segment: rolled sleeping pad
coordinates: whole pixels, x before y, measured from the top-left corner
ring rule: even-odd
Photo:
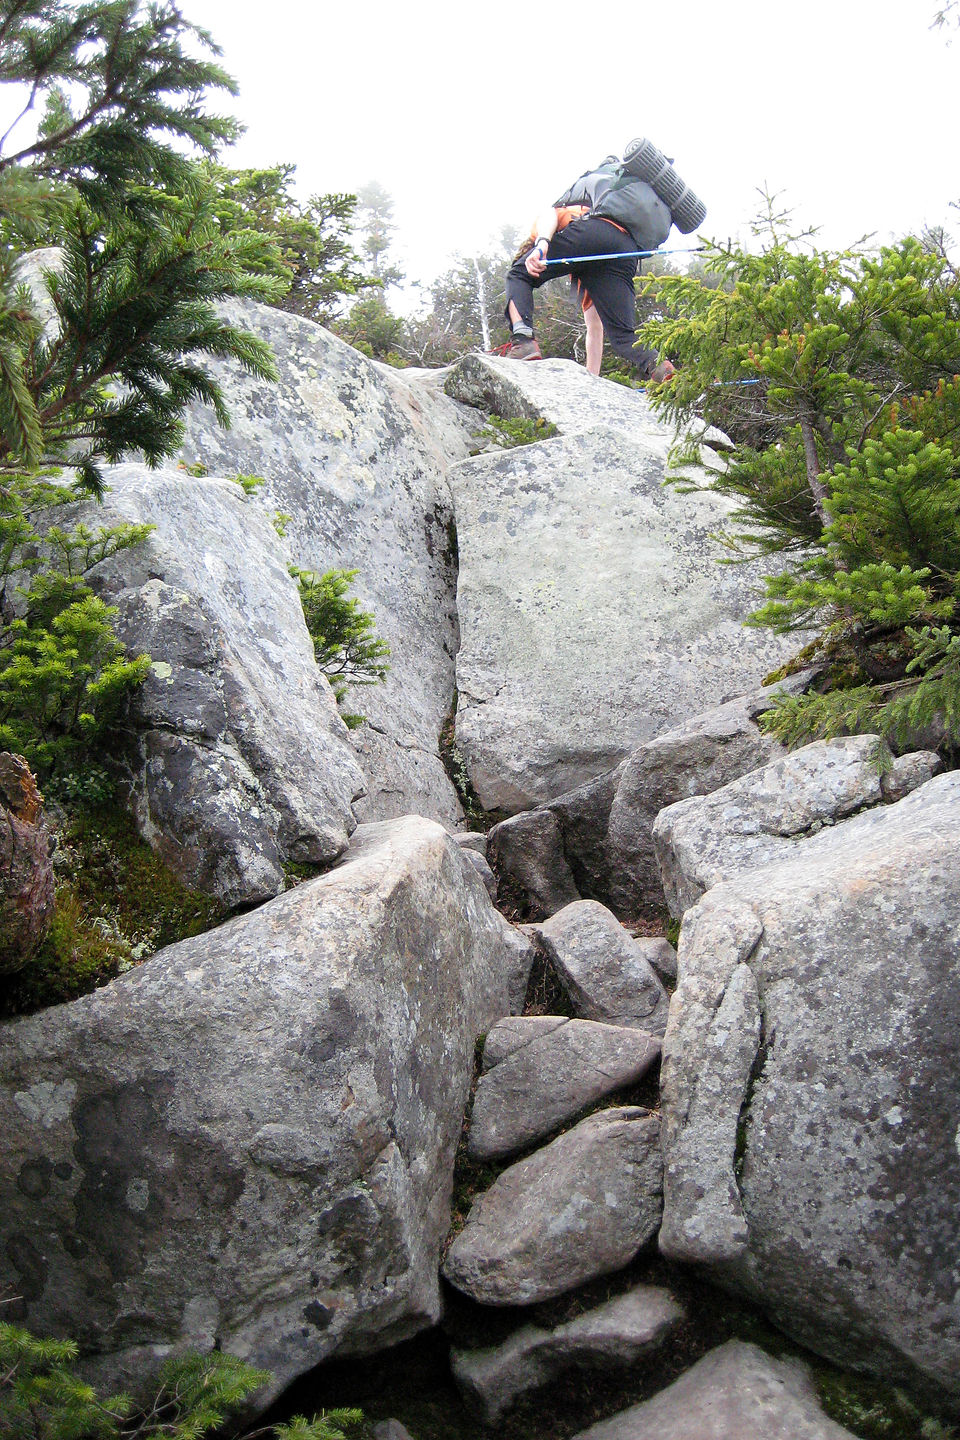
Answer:
[[[674,224],[681,233],[690,234],[698,229],[706,216],[706,205],[678,175],[669,161],[648,139],[641,137],[630,142],[624,151],[622,162],[626,172],[648,183],[660,199],[669,207]]]

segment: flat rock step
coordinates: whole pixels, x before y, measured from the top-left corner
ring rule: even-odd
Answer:
[[[563,1017],[520,1017],[506,1020],[489,1032],[484,1050],[484,1072],[478,1085],[467,1147],[472,1158],[486,1160],[508,1156],[538,1141],[596,1101],[640,1079],[660,1055],[660,1039],[641,1030]]]
[[[831,1420],[821,1411],[807,1367],[797,1360],[776,1360],[755,1346],[734,1339],[712,1351],[676,1381],[653,1398],[579,1433],[573,1440],[853,1440],[851,1433]]]
[[[565,906],[542,923],[527,927],[544,945],[561,982],[570,997],[577,1017],[640,1029],[662,1036],[666,1028],[669,998],[651,963],[652,956],[665,949],[673,953],[668,941],[661,937],[635,939],[606,907],[594,900],[581,900]]]
[[[564,1294],[596,1277],[623,1268],[660,1226],[662,1211],[662,1163],[659,1145],[659,1117],[640,1107],[621,1107],[594,1114],[531,1156],[507,1168],[471,1208],[465,1227],[450,1246],[443,1270],[449,1282],[481,1303],[493,1305],[532,1304]]]
[[[454,1377],[461,1390],[480,1405],[485,1423],[494,1423],[514,1402],[529,1391],[549,1383],[571,1367],[612,1369],[627,1368],[643,1355],[659,1347],[684,1316],[684,1310],[666,1288],[641,1285],[551,1330],[533,1325],[524,1326],[500,1346],[475,1350],[453,1350],[451,1360]]]

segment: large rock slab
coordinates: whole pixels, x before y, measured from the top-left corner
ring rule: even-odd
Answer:
[[[491,1425],[521,1396],[566,1374],[572,1368],[608,1371],[623,1370],[662,1345],[684,1316],[684,1310],[667,1289],[653,1286],[639,1286],[550,1330],[534,1325],[524,1326],[501,1345],[481,1350],[454,1350],[451,1355],[452,1373],[461,1391],[481,1406],[484,1422]]]
[[[546,917],[581,897],[565,855],[561,827],[555,815],[545,808],[512,816],[494,826],[489,833],[488,855],[498,877],[507,883],[507,894],[536,920]]]
[[[814,742],[736,779],[707,795],[681,801],[664,809],[654,823],[653,836],[666,900],[672,914],[679,916],[712,886],[731,876],[789,855],[802,838],[861,809],[881,803],[891,785],[898,796],[931,778],[943,765],[934,752],[904,756],[894,761],[878,737],[861,735]]]
[[[661,1248],[674,1258],[711,1265],[718,1279],[756,1298],[785,1330],[834,1361],[960,1393],[960,1326],[954,1277],[960,1263],[956,1218],[960,1204],[960,1111],[956,1040],[960,1019],[956,937],[960,928],[960,774],[935,777],[897,803],[865,811],[793,844],[788,856],[716,885],[684,918],[679,947],[679,978],[664,1042],[662,1082],[666,1203]]]
[[[659,1039],[635,1029],[556,1017],[530,1017],[530,1019],[559,1019],[561,1023],[549,1029],[537,1024],[526,1043],[515,1046],[503,1057],[504,1046],[497,1034],[498,1026],[488,1035],[484,1053],[484,1071],[478,1085],[470,1123],[468,1150],[474,1159],[485,1160],[508,1156],[540,1140],[599,1099],[639,1080],[661,1054]],[[504,1022],[513,1041],[523,1020]],[[488,1051],[494,1058],[488,1065]]]
[[[593,375],[570,360],[550,359],[531,365],[489,355],[469,354],[456,361],[444,378],[445,393],[462,403],[504,418],[544,420],[566,436],[599,426],[616,429],[658,450],[665,462],[674,437],[672,431],[654,414],[645,391],[619,385]],[[730,444],[717,430],[707,438]]]
[[[91,996],[0,1026],[0,1292],[23,1298],[5,1312],[39,1333],[75,1337],[91,1373],[105,1384],[141,1385],[169,1350],[221,1348],[273,1373],[272,1393],[332,1353],[363,1353],[398,1341],[439,1317],[437,1255],[448,1227],[453,1161],[472,1073],[475,1036],[509,1008],[510,931],[450,838],[432,821],[410,819],[362,827],[338,868],[207,934],[172,946]]]
[[[669,943],[661,938],[635,940],[600,902],[585,900],[570,904],[530,930],[541,939],[558,976],[580,1018],[638,1028],[661,1036],[667,1024],[669,997],[651,964],[651,955]]]
[[[392,648],[391,670],[383,686],[354,688],[347,703],[369,720],[353,737],[367,777],[369,793],[360,818],[377,819],[416,812],[455,826],[462,812],[438,754],[438,734],[453,705],[457,620],[455,610],[456,546],[445,466],[468,449],[453,401],[385,376],[378,366],[315,323],[254,302],[230,300],[222,309],[226,317],[271,343],[281,376],[276,385],[243,374],[233,362],[210,362],[224,390],[233,422],[230,431],[219,430],[209,410],[197,406],[188,417],[183,456],[217,474],[257,474],[267,482],[251,503],[267,517],[284,513],[289,557],[301,567],[320,572],[336,565],[360,570],[353,589]]]
[[[131,651],[151,654],[153,666],[130,709],[131,748],[121,758],[126,766],[140,830],[189,885],[217,895],[228,907],[275,896],[284,886],[283,861],[326,863],[342,852],[355,825],[353,802],[363,794],[365,782],[329,685],[317,668],[298,593],[274,528],[234,482],[189,476],[180,470],[123,465],[108,471],[109,492],[103,506],[80,505],[73,515],[93,527],[121,522],[147,523],[155,527],[145,542],[100,564],[90,578],[104,598],[118,609],[116,632]]]
[[[660,810],[695,795],[705,795],[785,754],[782,745],[759,728],[757,718],[770,707],[781,686],[757,690],[712,709],[638,747],[622,765],[609,809],[603,850],[604,872],[595,883],[600,897],[620,916],[633,916],[650,907],[662,905],[663,889],[652,832]]]
[[[541,805],[614,767],[637,746],[705,709],[758,685],[764,675],[786,659],[793,641],[741,625],[761,599],[761,565],[722,566],[722,534],[728,522],[731,504],[713,491],[684,495],[666,486],[668,430],[651,436],[649,418],[642,433],[605,424],[499,454],[465,461],[449,470],[457,516],[460,564],[457,602],[462,636],[457,665],[457,744],[483,806],[513,812]],[[568,361],[572,382],[584,386],[583,413],[590,415],[598,381]]]
[[[575,1440],[849,1440],[854,1440],[851,1433],[827,1417],[821,1409],[807,1367],[797,1360],[776,1360],[755,1346],[733,1339],[707,1355],[670,1386],[649,1400],[579,1433]]]
[[[639,1107],[624,1107],[598,1112],[529,1157],[509,1167],[473,1205],[464,1228],[452,1242],[442,1269],[448,1280],[480,1303],[494,1305],[523,1305],[553,1298],[627,1264],[659,1227],[662,1201],[658,1117]]]

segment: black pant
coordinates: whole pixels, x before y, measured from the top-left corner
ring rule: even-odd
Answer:
[[[550,266],[540,277],[531,277],[525,267],[525,258],[514,263],[506,278],[507,308],[512,300],[525,325],[533,329],[533,292],[544,283],[572,275],[580,280],[595,305],[607,339],[615,353],[647,377],[657,363],[656,351],[635,348],[636,314],[634,279],[637,269],[637,258],[622,258],[620,252],[640,249],[631,236],[599,217],[585,215],[555,234],[548,249],[547,259],[552,260],[599,254],[610,257],[582,265],[576,263]]]

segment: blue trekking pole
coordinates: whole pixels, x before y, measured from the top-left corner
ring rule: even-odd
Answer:
[[[708,247],[700,246],[674,249],[642,250],[631,252],[612,252],[596,255],[578,256],[556,259],[548,259],[544,262],[546,266],[566,264],[571,265],[622,258],[648,258],[659,255],[701,253]]]

